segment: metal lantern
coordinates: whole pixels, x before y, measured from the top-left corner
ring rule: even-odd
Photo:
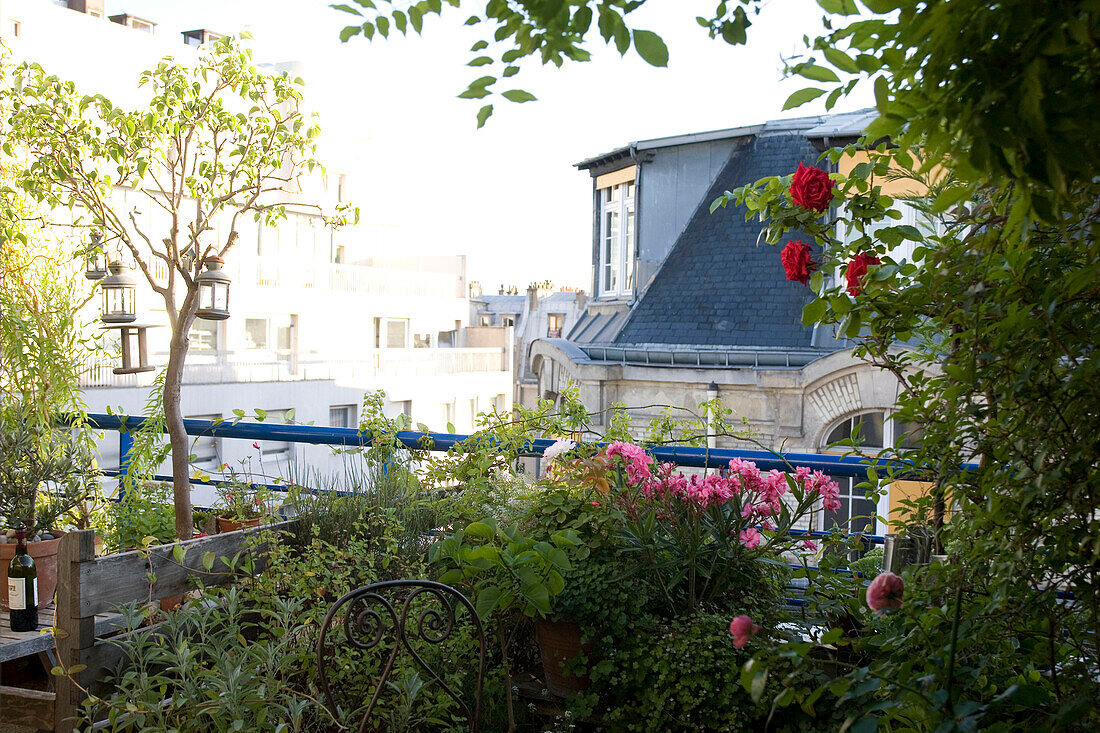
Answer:
[[[228,306],[229,288],[231,280],[221,269],[224,263],[220,257],[210,256],[203,261],[206,269],[197,276],[199,292],[199,306],[196,312],[196,316],[207,320],[223,320],[230,317]]]
[[[108,265],[107,254],[102,241],[102,236],[97,232],[93,232],[90,236],[91,241],[85,252],[86,265],[85,276],[88,280],[99,281],[106,277],[108,273]]]
[[[111,324],[133,323],[136,319],[136,304],[135,300],[136,282],[126,271],[126,266],[121,262],[116,260],[110,263],[109,268],[110,274],[100,281],[100,287],[103,295],[101,319],[104,323]]]

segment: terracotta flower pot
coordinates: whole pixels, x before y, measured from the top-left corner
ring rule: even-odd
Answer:
[[[34,559],[37,571],[38,603],[39,608],[52,602],[56,584],[57,573],[56,562],[60,538],[52,540],[31,542],[27,543],[28,554]],[[0,609],[8,611],[8,568],[18,546],[14,541],[0,545]]]
[[[552,694],[562,697],[567,697],[573,693],[590,688],[591,681],[587,674],[567,676],[562,667],[576,658],[582,653],[589,654],[594,646],[594,642],[590,641],[582,643],[582,634],[580,626],[574,622],[540,619],[535,623],[546,687]]]
[[[251,519],[240,521],[222,516],[217,516],[217,525],[219,533],[225,533],[239,530],[245,527],[259,527],[263,519],[262,517],[258,517]]]

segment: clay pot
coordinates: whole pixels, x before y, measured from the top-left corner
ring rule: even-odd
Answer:
[[[562,667],[573,660],[582,653],[589,655],[595,643],[591,641],[582,643],[581,627],[574,622],[539,619],[536,623],[536,631],[538,640],[546,687],[552,694],[562,697],[567,697],[573,693],[590,688],[591,682],[587,674],[579,676],[564,674]]]
[[[38,607],[40,608],[52,602],[56,585],[57,571],[56,563],[60,538],[52,540],[27,542],[27,553],[34,559],[37,571]],[[8,568],[18,546],[14,541],[0,545],[0,609],[8,611]]]
[[[251,519],[240,521],[222,516],[217,516],[217,525],[219,533],[225,533],[239,530],[246,527],[251,528],[260,526],[263,519],[262,517],[258,517]]]

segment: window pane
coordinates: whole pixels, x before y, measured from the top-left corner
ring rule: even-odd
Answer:
[[[406,348],[406,332],[407,320],[401,320],[391,320],[387,321],[387,348]]]
[[[870,412],[857,416],[856,421],[860,423],[859,434],[859,441],[860,445],[870,447],[883,447],[883,436],[884,418],[885,416],[883,412]]]
[[[196,318],[192,324],[189,336],[190,348],[197,350],[215,350],[217,347],[217,334],[218,322]]]
[[[246,344],[248,349],[267,349],[267,341],[268,319],[245,319],[245,326]]]
[[[826,446],[836,443],[849,438],[851,433],[852,425],[851,418],[843,421],[839,424],[831,431],[826,439]]]

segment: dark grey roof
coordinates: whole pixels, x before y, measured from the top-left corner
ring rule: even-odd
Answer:
[[[813,348],[813,329],[801,326],[801,308],[810,301],[810,291],[801,284],[787,281],[780,261],[780,247],[756,243],[762,226],[756,221],[746,221],[744,209],[731,204],[710,214],[708,205],[724,191],[773,175],[784,175],[795,170],[799,162],[815,165],[819,154],[805,133],[824,121],[818,117],[768,123],[755,138],[736,147],[641,299],[637,302],[614,341],[615,345],[664,344],[746,347],[776,347],[801,350]],[[794,233],[789,238],[812,242],[812,238]]]
[[[598,343],[611,343],[625,321],[628,313],[625,309],[616,311],[594,311],[590,309],[583,313],[568,335],[568,341],[583,345]]]

